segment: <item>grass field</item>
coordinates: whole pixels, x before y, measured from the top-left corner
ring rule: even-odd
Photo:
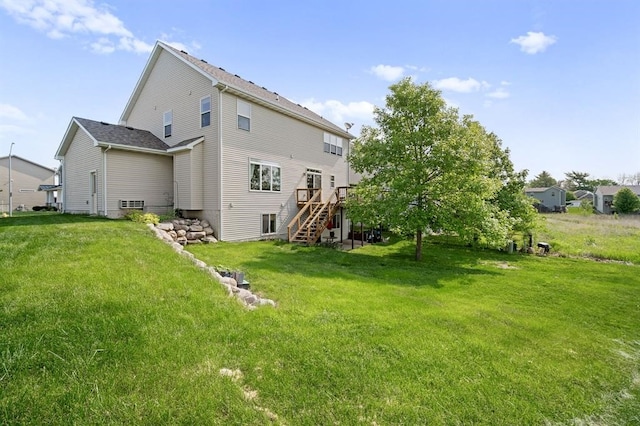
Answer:
[[[428,243],[421,263],[412,260],[413,244],[398,240],[345,252],[319,247],[302,247],[278,242],[226,243],[189,247],[196,256],[214,266],[243,270],[254,291],[275,300],[279,305],[250,311],[226,296],[220,285],[157,239],[141,224],[92,218],[54,215],[0,218],[0,424],[105,424],[285,424],[289,425],[350,424],[638,424],[640,420],[640,266],[567,257],[544,257],[473,250],[440,243]],[[551,219],[547,225],[556,247],[563,240]]]
[[[640,265],[640,215],[623,216],[605,215],[555,214],[544,215],[547,224],[546,229],[538,238],[549,241],[555,251],[565,255],[588,257],[599,259],[606,259],[630,262]]]

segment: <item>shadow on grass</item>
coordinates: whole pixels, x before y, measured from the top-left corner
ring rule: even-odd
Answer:
[[[469,278],[478,275],[496,276],[502,273],[478,266],[482,262],[506,262],[515,263],[520,256],[503,254],[498,252],[429,242],[424,245],[422,261],[414,261],[415,245],[411,241],[394,240],[388,243],[372,245],[349,251],[342,251],[319,246],[306,247],[283,242],[263,243],[238,243],[247,245],[243,247],[233,244],[226,247],[235,252],[232,256],[238,263],[232,267],[241,267],[258,274],[262,271],[277,274],[283,274],[294,281],[297,277],[301,283],[310,278],[331,279],[342,281],[364,281],[381,285],[387,285],[441,288],[447,283],[454,280],[464,284],[472,284],[475,280]],[[194,254],[211,264],[216,264],[217,246],[193,248]]]

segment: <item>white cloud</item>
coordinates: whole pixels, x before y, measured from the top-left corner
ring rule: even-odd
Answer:
[[[116,50],[121,50],[139,53],[149,53],[154,46],[135,37],[132,32],[127,29],[122,21],[104,6],[96,6],[93,0],[0,0],[0,8],[4,9],[17,21],[30,26],[39,31],[46,33],[49,38],[56,39],[64,38],[74,35],[82,35],[97,39],[89,43],[92,50],[97,53],[110,53]]]
[[[503,86],[509,86],[512,84],[508,81],[504,81],[504,80],[499,83]]]
[[[345,121],[353,121],[366,124],[370,123],[373,118],[373,113],[374,105],[366,101],[350,102],[345,104],[337,100],[329,100],[322,102],[312,98],[299,103],[302,105],[329,120],[339,125]]]
[[[486,94],[486,96],[495,99],[505,99],[509,97],[510,97],[510,93],[505,89],[502,87],[500,87],[496,89],[496,90]]]
[[[444,78],[446,79],[436,80],[433,83],[435,88],[442,90],[447,90],[456,92],[467,93],[478,91],[482,89],[485,90],[489,88],[490,84],[485,81],[480,82],[472,78],[468,78],[467,80],[462,80],[456,77]]]
[[[375,75],[380,78],[386,81],[394,81],[399,79],[403,77],[405,71],[404,67],[379,64],[379,65],[371,67],[370,71]]]
[[[527,36],[522,36],[512,39],[511,39],[510,43],[514,43],[519,45],[521,50],[522,51],[528,54],[534,54],[545,51],[547,47],[551,46],[552,44],[556,43],[557,39],[555,36],[548,36],[541,32],[527,32]]]
[[[8,104],[0,104],[0,118],[4,118],[14,120],[26,120],[27,118],[26,114],[16,107],[12,105]]]
[[[34,134],[35,131],[26,127],[16,125],[8,124],[0,124],[0,139],[4,139],[7,136],[11,135],[13,136],[17,135]]]

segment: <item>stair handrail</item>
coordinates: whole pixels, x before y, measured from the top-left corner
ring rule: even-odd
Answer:
[[[305,204],[303,207],[290,222],[287,228],[288,232],[288,241],[291,242],[292,238],[291,231],[293,226],[297,224],[298,231],[301,227],[300,219],[301,219],[305,212],[309,211],[309,217],[316,211],[312,208],[317,205],[319,197],[321,199],[321,191],[317,190],[314,194]]]
[[[314,222],[316,223],[315,231],[313,237],[311,234],[311,226],[306,226],[307,232],[306,239],[308,244],[317,239],[327,227],[329,222],[337,210],[340,198],[339,193],[339,188],[337,188],[322,206],[317,209],[316,213],[305,221],[305,224],[310,224]],[[324,210],[327,210],[327,215],[324,221],[320,221],[320,216]]]

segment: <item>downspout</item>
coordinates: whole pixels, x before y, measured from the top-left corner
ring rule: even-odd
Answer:
[[[61,194],[58,195],[62,204],[60,209],[62,213],[65,213],[66,207],[66,169],[64,161],[64,156],[59,160],[60,162],[61,173],[59,178],[60,180]]]
[[[104,215],[106,218],[108,214],[107,203],[107,151],[111,149],[111,145],[107,145],[109,146],[103,151],[103,207]]]
[[[223,152],[222,135],[222,115],[221,111],[222,107],[222,94],[228,89],[228,85],[225,85],[224,89],[218,91],[218,162],[218,179],[219,199],[218,232],[218,239],[222,241],[223,239],[223,172],[222,167],[223,163],[222,158]]]

